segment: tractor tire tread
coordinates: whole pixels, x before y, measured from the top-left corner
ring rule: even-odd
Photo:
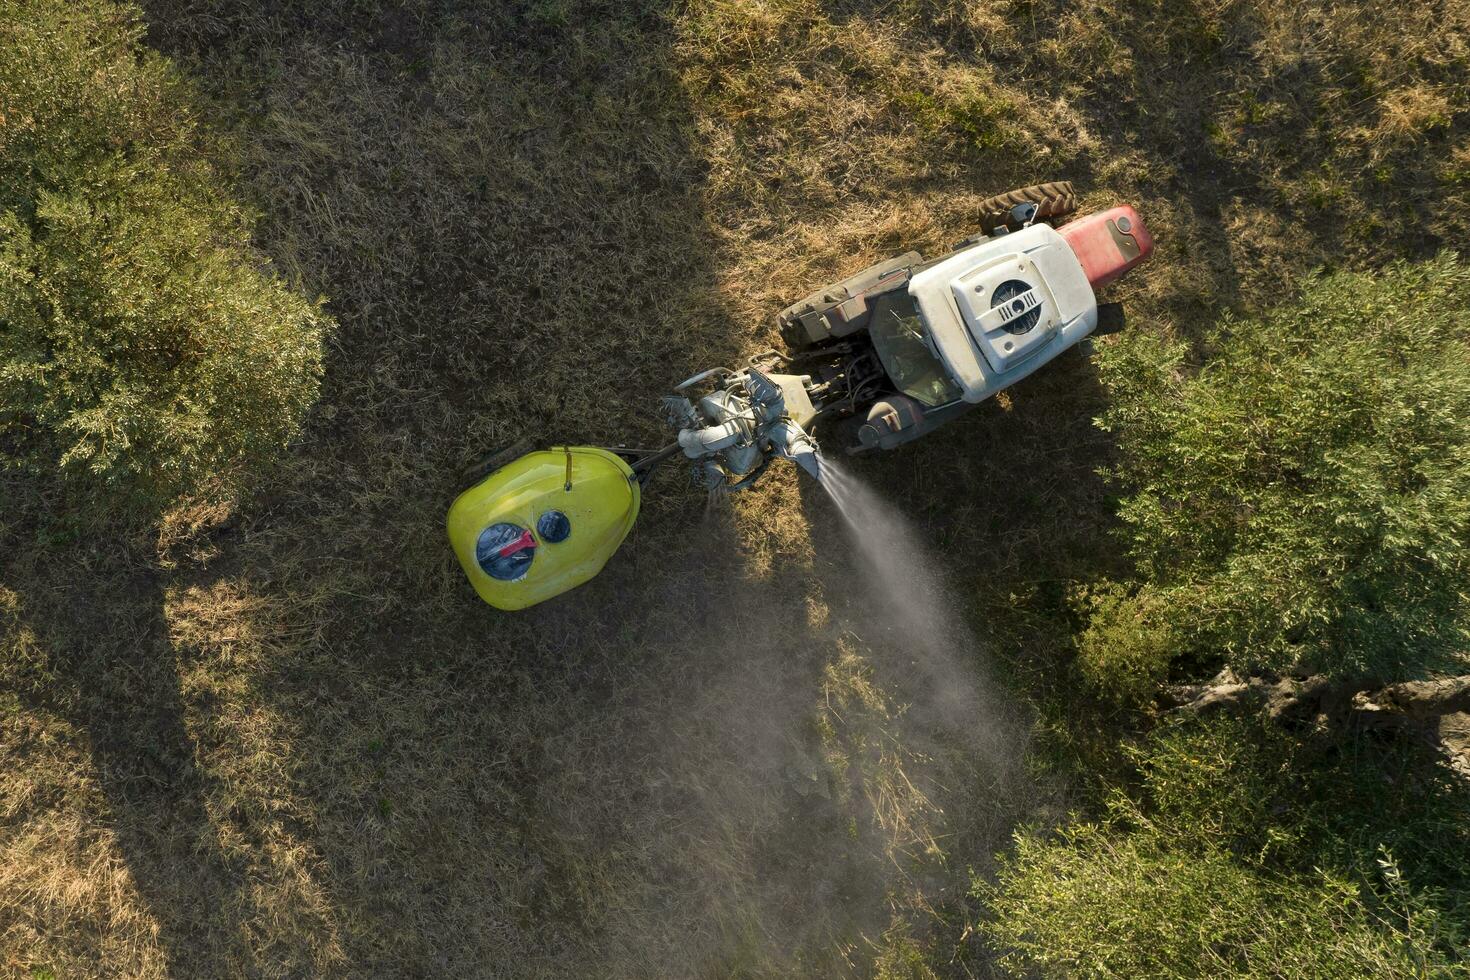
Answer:
[[[1077,200],[1072,181],[1057,181],[1020,188],[985,199],[979,206],[981,230],[988,235],[1006,223],[1011,209],[1017,205],[1030,202],[1038,205],[1037,220],[1053,220],[1070,214],[1077,209]]]

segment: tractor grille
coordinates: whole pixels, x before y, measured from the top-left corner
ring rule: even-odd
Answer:
[[[1005,323],[1005,328],[1009,333],[1018,335],[1027,333],[1038,324],[1041,314],[1040,304],[1032,305],[1028,311],[1023,304],[1018,302],[1014,318],[1008,318]],[[1012,279],[1004,282],[996,288],[991,298],[991,308],[995,309],[1031,290],[1032,286],[1024,281]]]

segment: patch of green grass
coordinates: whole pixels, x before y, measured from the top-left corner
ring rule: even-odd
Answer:
[[[899,92],[894,96],[896,102],[911,113],[922,130],[931,137],[959,137],[975,149],[982,151],[1000,150],[1014,144],[1010,135],[1013,106],[1004,98],[993,95],[978,84],[957,96],[937,96],[923,91]]]

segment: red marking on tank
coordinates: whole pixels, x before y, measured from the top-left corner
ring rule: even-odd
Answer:
[[[519,538],[502,548],[498,553],[499,557],[507,558],[525,549],[533,549],[537,546],[534,537],[530,531],[526,529]]]

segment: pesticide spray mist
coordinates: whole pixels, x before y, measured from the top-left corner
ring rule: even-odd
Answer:
[[[843,466],[823,456],[820,482],[841,516],[857,552],[855,577],[864,601],[861,616],[880,635],[873,637],[897,667],[907,670],[906,687],[936,727],[969,735],[974,747],[995,764],[1014,754],[1007,707],[995,696],[982,644],[959,612],[959,603],[918,530],[895,506],[887,502]]]
[[[904,513],[830,459],[822,464],[824,495],[802,477],[779,507],[804,514],[814,561],[775,561],[753,576],[740,562],[710,558],[738,554],[745,538],[727,499],[704,518],[698,538],[671,572],[669,555],[649,556],[648,589],[681,583],[669,601],[633,602],[648,619],[620,643],[619,662],[642,642],[655,651],[696,623],[698,632],[656,673],[633,671],[611,695],[626,703],[614,738],[591,711],[587,726],[567,733],[560,771],[570,783],[598,774],[583,790],[557,792],[556,799],[583,798],[584,805],[558,811],[558,838],[600,842],[598,880],[617,881],[598,908],[603,934],[613,940],[610,975],[868,975],[894,935],[951,948],[971,919],[969,875],[1005,847],[1016,820],[1030,815],[1033,799],[1020,755],[1026,727],[987,675],[985,650],[948,583],[952,576]]]
[[[891,843],[886,848],[889,888],[908,895],[908,911],[898,915],[915,934],[939,929],[938,943],[953,942],[956,910],[966,905],[955,897],[969,887],[965,866],[983,873],[994,854],[1004,848],[1017,821],[1031,817],[1037,789],[1023,762],[1028,732],[1024,717],[991,674],[986,643],[963,614],[967,604],[952,586],[957,570],[944,565],[913,520],[839,463],[823,458],[820,482],[840,516],[853,551],[843,578],[851,594],[840,615],[847,627],[863,638],[862,648],[876,684],[903,707],[884,733],[900,760],[895,779],[865,780],[877,788],[877,819]],[[898,795],[908,797],[883,814],[884,783],[899,784]],[[923,841],[916,847],[902,841]]]

